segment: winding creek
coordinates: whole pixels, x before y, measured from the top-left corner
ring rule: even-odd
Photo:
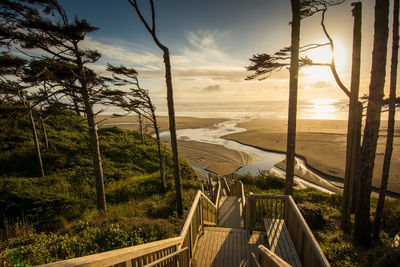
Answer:
[[[237,170],[236,173],[241,174],[249,173],[255,175],[259,174],[259,170],[269,170],[276,175],[284,176],[286,172],[274,166],[275,164],[280,162],[285,159],[284,153],[273,152],[260,149],[234,141],[223,139],[222,137],[229,134],[237,133],[246,131],[246,129],[238,127],[238,123],[246,121],[238,119],[236,120],[230,120],[219,123],[211,127],[206,128],[186,129],[177,130],[177,137],[182,140],[203,142],[212,144],[221,145],[227,148],[247,153],[255,159],[251,164],[242,167]],[[304,159],[296,158],[297,163],[297,167],[303,171],[307,171],[324,180],[331,180],[332,178],[316,172],[305,164]],[[334,192],[325,188],[305,180],[295,175],[295,181],[303,187],[313,187],[321,191],[329,193],[334,193]],[[160,137],[165,138],[169,137],[169,131],[163,131]],[[204,171],[204,170],[196,166],[193,167],[198,171]]]
[[[177,130],[177,137],[182,140],[202,142],[212,144],[221,145],[227,148],[247,153],[255,160],[251,164],[239,168],[235,173],[242,174],[249,173],[255,175],[259,174],[259,170],[268,170],[274,174],[284,178],[285,171],[273,166],[285,159],[284,153],[278,153],[257,148],[234,141],[224,139],[223,136],[230,134],[248,131],[244,128],[237,127],[238,123],[248,121],[245,119],[237,119],[233,120],[229,120],[216,124],[212,127],[191,129],[183,129]],[[299,173],[306,174],[315,178],[312,180],[319,180],[318,185],[295,175],[295,180],[300,187],[312,187],[323,192],[332,194],[339,191],[343,188],[343,180],[320,172],[307,165],[304,158],[296,156],[296,168]],[[400,199],[400,193],[387,192],[386,196],[390,198]],[[138,124],[136,123],[105,123],[101,126],[117,126],[123,124]],[[169,131],[160,132],[161,138],[169,138]],[[210,172],[197,166],[191,166],[196,170],[202,172],[207,173]],[[372,188],[372,193],[376,197],[380,189]]]

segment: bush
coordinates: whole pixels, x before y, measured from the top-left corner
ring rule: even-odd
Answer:
[[[389,267],[398,266],[400,262],[400,248],[392,248],[385,252],[384,252],[383,256],[377,261],[374,264],[374,266],[379,267]]]
[[[301,213],[309,226],[311,230],[319,230],[323,228],[325,226],[326,222],[323,217],[322,212],[322,208],[311,203],[302,203],[304,204],[299,204],[297,205]]]
[[[259,173],[256,177],[250,174],[240,175],[236,177],[236,179],[241,180],[243,184],[254,186],[255,186],[262,190],[278,189],[282,189],[285,185],[285,181],[282,179],[276,176],[272,175],[265,171],[259,171]]]
[[[386,201],[385,204],[383,212],[382,223],[382,229],[383,229],[392,237],[393,237],[399,232],[400,228],[400,201],[398,200],[396,201]]]

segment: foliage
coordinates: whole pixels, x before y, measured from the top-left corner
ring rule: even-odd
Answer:
[[[400,252],[400,248],[392,248],[392,242],[394,237],[398,232],[400,228],[400,201],[386,201],[382,219],[382,226],[381,241],[372,248],[368,249],[352,245],[352,236],[344,233],[340,229],[341,208],[342,194],[329,194],[321,192],[311,188],[294,191],[293,197],[302,214],[313,233],[328,260],[332,266],[394,266],[398,265]],[[241,180],[245,187],[246,195],[250,192],[265,194],[283,194],[284,182],[279,178],[265,174],[254,176],[248,174],[246,175],[239,175],[236,179]],[[375,198],[371,200],[372,205],[371,210],[374,210],[377,202]]]
[[[255,176],[248,173],[246,174],[237,176],[235,179],[239,180],[243,181],[242,182],[245,186],[245,192],[250,191],[254,193],[258,193],[262,191],[269,190],[276,190],[283,189],[285,184],[285,182],[283,179],[276,176],[272,175],[265,171],[259,171],[259,175]]]
[[[311,203],[303,203],[298,205],[298,207],[303,216],[307,222],[307,223],[311,230],[318,230],[323,228],[326,222],[325,221],[322,214],[322,208],[318,206]]]
[[[7,132],[0,135],[1,157],[0,190],[0,210],[4,224],[0,233],[0,263],[12,265],[33,265],[91,254],[171,237],[178,234],[183,221],[177,218],[176,205],[172,175],[172,153],[166,148],[165,154],[167,169],[167,191],[161,194],[158,168],[157,143],[151,136],[145,136],[145,144],[142,143],[138,132],[121,130],[115,127],[99,129],[100,144],[104,155],[104,164],[106,196],[109,203],[108,211],[106,215],[97,211],[91,161],[88,145],[88,128],[83,119],[74,112],[66,110],[50,116],[45,121],[50,143],[48,151],[43,151],[48,174],[45,178],[29,177],[31,157],[20,157],[17,163],[12,161],[26,152],[25,147],[32,143],[29,133],[25,129],[30,126],[23,117],[8,126]],[[200,185],[193,178],[195,173],[188,163],[181,159],[180,164],[183,180],[184,196],[184,207],[187,212]]]

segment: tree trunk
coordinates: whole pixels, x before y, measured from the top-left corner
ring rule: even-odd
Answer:
[[[139,113],[138,112],[139,125],[141,140],[142,144],[146,143],[145,142],[144,140],[143,129],[143,118],[141,114]]]
[[[363,113],[363,105],[362,103],[358,101],[357,112],[354,116],[355,116],[354,128],[353,145],[355,150],[354,151],[354,167],[352,171],[353,175],[353,184],[351,206],[351,213],[354,214],[356,207],[356,205],[358,202],[360,191],[359,193],[360,165],[361,142],[362,121]]]
[[[90,146],[92,155],[94,171],[95,179],[96,183],[97,201],[97,206],[99,210],[106,212],[106,204],[104,184],[103,171],[100,150],[98,135],[97,131],[97,127],[95,123],[95,118],[92,106],[86,93],[84,96],[84,101],[86,114],[89,127],[90,141]]]
[[[95,117],[90,97],[89,92],[85,70],[81,56],[81,54],[78,48],[77,43],[74,43],[74,52],[77,60],[77,64],[80,71],[80,76],[78,79],[81,85],[80,92],[85,110],[87,120],[89,128],[90,141],[90,145],[93,163],[96,186],[97,202],[97,206],[100,211],[106,212],[106,204],[103,172],[99,141],[98,136],[97,130],[97,126],[95,122]]]
[[[44,139],[46,147],[46,150],[50,149],[49,148],[49,144],[48,139],[46,126],[44,120],[41,118],[40,120],[42,128]]]
[[[373,237],[375,241],[378,241],[381,227],[381,221],[388,181],[393,147],[394,128],[395,122],[395,106],[396,96],[397,74],[398,59],[399,39],[399,0],[394,0],[393,19],[393,31],[391,69],[390,87],[389,104],[388,125],[387,132],[387,136],[384,160],[381,183],[378,202],[375,215],[374,224],[374,230]]]
[[[168,48],[164,47],[163,50],[163,55],[165,67],[165,74],[167,90],[167,100],[169,119],[169,125],[171,141],[171,147],[173,155],[174,175],[176,195],[177,207],[177,212],[179,217],[183,217],[183,209],[182,190],[180,180],[180,170],[178,153],[177,142],[176,130],[174,105],[173,94],[173,89],[171,76],[171,72],[170,57]]]
[[[159,158],[160,174],[161,184],[161,188],[164,193],[166,190],[166,182],[164,168],[164,163],[163,154],[161,150],[161,143],[158,126],[157,121],[155,116],[153,114],[153,123],[155,131],[156,137],[157,146]]]
[[[364,135],[361,150],[360,160],[359,201],[356,210],[355,217],[354,242],[359,245],[366,247],[370,247],[371,243],[370,210],[370,203],[371,185],[379,131],[381,110],[385,80],[386,59],[387,49],[389,0],[376,0],[375,7],[374,40],[372,59],[371,79],[369,89],[369,94]]]
[[[149,96],[147,94],[147,102],[149,103],[149,107],[151,112],[151,116],[156,136],[157,147],[158,151],[159,159],[160,172],[161,186],[162,191],[165,192],[166,190],[166,184],[165,169],[164,158],[164,154],[161,149],[161,143],[158,125],[157,120],[157,118],[155,114],[155,108],[152,103]]]
[[[360,77],[361,46],[361,16],[362,6],[361,2],[351,4],[354,6],[352,12],[354,17],[353,36],[352,72],[351,81],[351,85],[349,105],[346,156],[346,164],[344,184],[342,207],[341,224],[341,228],[345,233],[349,233],[351,229],[350,217],[351,213],[351,205],[355,176],[358,171],[358,167],[356,164],[358,156],[360,142],[357,142],[356,138],[357,124],[358,101]]]
[[[289,93],[288,121],[287,142],[286,165],[286,173],[285,194],[292,195],[293,191],[294,168],[295,152],[296,127],[297,107],[298,72],[299,51],[300,35],[300,0],[291,0],[292,14],[291,50],[290,76]]]
[[[32,128],[31,127],[33,136],[35,149],[37,157],[38,163],[40,170],[41,177],[43,178],[45,177],[43,165],[41,155],[40,147],[38,139],[37,132],[34,119],[33,116],[32,111],[28,106],[28,113]]]

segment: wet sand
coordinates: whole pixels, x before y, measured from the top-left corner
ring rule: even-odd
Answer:
[[[255,159],[245,153],[226,148],[220,145],[214,145],[206,143],[191,141],[178,140],[178,154],[193,165],[221,175],[225,175],[233,173],[239,168],[248,164]],[[177,129],[200,128],[212,127],[213,125],[228,120],[226,119],[193,118],[187,117],[176,117],[176,125]],[[112,118],[109,116],[97,116],[97,121],[101,122],[101,124],[114,123],[137,123],[138,121],[137,117],[133,116],[129,116]],[[158,117],[158,121],[161,132],[169,129],[168,117]],[[138,130],[139,128],[138,124],[121,124],[117,127],[128,130]],[[146,132],[151,133],[154,131],[151,127],[147,127]],[[162,142],[168,145],[169,141],[168,139],[163,139]]]
[[[176,117],[176,128],[178,129],[197,128],[201,128],[210,127],[217,123],[222,122],[228,120],[226,119],[200,118],[184,117]],[[135,116],[131,116],[117,117],[113,118],[107,115],[100,115],[96,117],[98,122],[101,122],[101,124],[116,123],[137,123],[135,124],[123,124],[117,126],[120,128],[130,130],[139,130],[138,122],[138,118]],[[166,116],[157,117],[158,124],[161,131],[168,130],[169,126],[168,117]],[[149,133],[153,132],[152,125],[147,127],[145,125],[145,129]],[[145,122],[145,124],[149,124],[149,122]]]
[[[344,178],[346,141],[347,121],[331,120],[298,120],[297,125],[296,150],[296,154],[304,157],[308,165],[321,172],[340,178]],[[283,152],[286,150],[286,137],[287,121],[283,120],[254,120],[252,121],[239,124],[239,126],[247,129],[248,131],[225,136],[224,138],[237,141],[246,144],[268,150]],[[390,175],[388,187],[390,191],[400,193],[400,126],[396,125],[396,130]],[[380,136],[378,142],[377,155],[375,163],[373,182],[373,186],[379,187],[385,148],[387,123],[382,121]],[[279,164],[279,167],[284,167],[284,164]]]
[[[323,173],[340,178],[344,178],[347,122],[338,120],[297,120],[296,154],[304,157],[309,166]],[[195,166],[212,171],[221,175],[229,174],[254,160],[249,155],[217,145],[213,145],[200,142],[179,140],[179,155]],[[287,120],[262,119],[241,123],[237,126],[248,129],[248,131],[224,136],[223,138],[237,141],[241,143],[267,150],[282,152],[286,152],[286,138]],[[397,124],[396,129],[390,176],[388,187],[390,191],[400,193],[400,125]],[[376,165],[374,172],[373,185],[379,188],[386,140],[386,122],[382,122],[380,136],[378,143]],[[211,127],[215,124],[227,119],[207,119],[184,117],[176,117],[176,124],[178,129]],[[137,118],[131,116],[116,118],[109,118],[109,116],[98,116],[100,120],[107,119],[102,123],[125,122],[137,122]],[[158,117],[161,130],[168,130],[168,117]],[[138,130],[138,125],[127,124],[117,126],[124,129],[133,130]],[[278,167],[285,169],[285,164],[279,162]],[[146,132],[152,132],[152,128],[148,128]],[[314,182],[311,176],[306,178]]]

